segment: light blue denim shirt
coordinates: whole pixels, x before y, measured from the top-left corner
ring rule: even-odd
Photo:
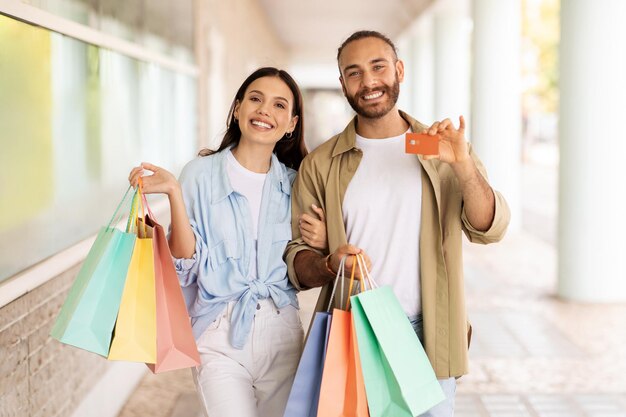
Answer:
[[[226,156],[231,150],[227,149],[219,153],[194,159],[184,167],[179,180],[181,185],[186,209],[196,240],[195,253],[191,259],[174,259],[180,282],[185,291],[194,334],[197,339],[223,310],[229,301],[236,301],[231,320],[230,340],[233,347],[241,350],[247,341],[259,299],[271,298],[277,307],[281,308],[290,304],[298,308],[296,291],[287,278],[287,267],[283,259],[283,252],[291,237],[291,186],[296,174],[294,170],[287,168],[272,154],[271,166],[264,184],[258,226],[257,259],[257,279],[250,281],[248,275],[253,244],[251,212],[246,198],[232,189],[226,170]]]

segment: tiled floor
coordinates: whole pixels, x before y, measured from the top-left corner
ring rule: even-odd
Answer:
[[[474,330],[470,355],[470,374],[458,380],[456,417],[626,417],[626,304],[607,305],[579,304],[560,301],[555,296],[556,281],[555,223],[555,194],[549,189],[555,186],[555,170],[549,167],[527,166],[524,173],[525,207],[524,232],[510,233],[500,244],[487,246],[465,244],[465,258],[467,305]],[[197,417],[199,405],[189,371],[180,371],[156,376],[148,374],[119,417],[149,416],[156,417]],[[315,292],[300,293],[304,324],[309,321],[315,298]]]
[[[455,417],[462,417],[585,417],[626,417],[625,401],[626,397],[622,396],[606,394],[602,395],[553,395],[537,394],[529,395],[496,394],[492,395],[460,395],[457,400]]]

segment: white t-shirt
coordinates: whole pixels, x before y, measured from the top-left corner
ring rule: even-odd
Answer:
[[[356,135],[356,145],[363,151],[363,156],[356,172],[347,189],[342,205],[343,217],[349,243],[361,248],[368,254],[372,262],[371,275],[379,285],[391,285],[405,312],[409,317],[421,313],[419,255],[419,244],[422,192],[420,163],[415,155],[405,153],[405,134],[396,137],[377,139],[369,139]]]
[[[250,258],[250,265],[248,279],[253,280],[257,278],[257,254],[258,226],[262,196],[263,188],[267,173],[257,173],[249,170],[240,164],[232,154],[228,151],[227,158],[227,166],[226,168],[229,179],[234,191],[242,195],[247,199],[252,222],[252,234],[254,241]]]

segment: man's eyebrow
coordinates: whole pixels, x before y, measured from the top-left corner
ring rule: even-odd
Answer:
[[[359,66],[355,64],[351,64],[353,65],[350,65],[344,68],[343,71],[345,72],[352,69],[358,69],[359,67]]]
[[[379,57],[381,58],[375,58],[369,61],[369,64],[374,64],[382,62],[389,62],[389,60],[385,58]],[[359,67],[359,65],[355,64],[351,64],[343,69],[344,73],[345,72],[352,69],[358,69]]]

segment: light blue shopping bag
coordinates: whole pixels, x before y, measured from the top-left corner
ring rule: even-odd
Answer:
[[[338,282],[342,282],[340,296],[343,301],[343,284],[345,269],[345,257],[341,261],[327,310],[326,312],[316,312],[314,316],[294,380],[283,417],[317,417],[321,383],[332,318],[330,311]]]
[[[118,230],[113,226],[119,211],[129,194],[129,188],[117,208],[108,226],[101,228],[96,239],[85,260],[71,288],[51,331],[51,336],[63,343],[75,346],[104,356],[108,355],[113,330],[119,308],[127,272],[134,246],[136,235]]]
[[[330,326],[331,316],[328,312],[317,312],[314,317],[297,370],[285,410],[284,417],[316,417],[325,353],[328,340],[328,330]]]

